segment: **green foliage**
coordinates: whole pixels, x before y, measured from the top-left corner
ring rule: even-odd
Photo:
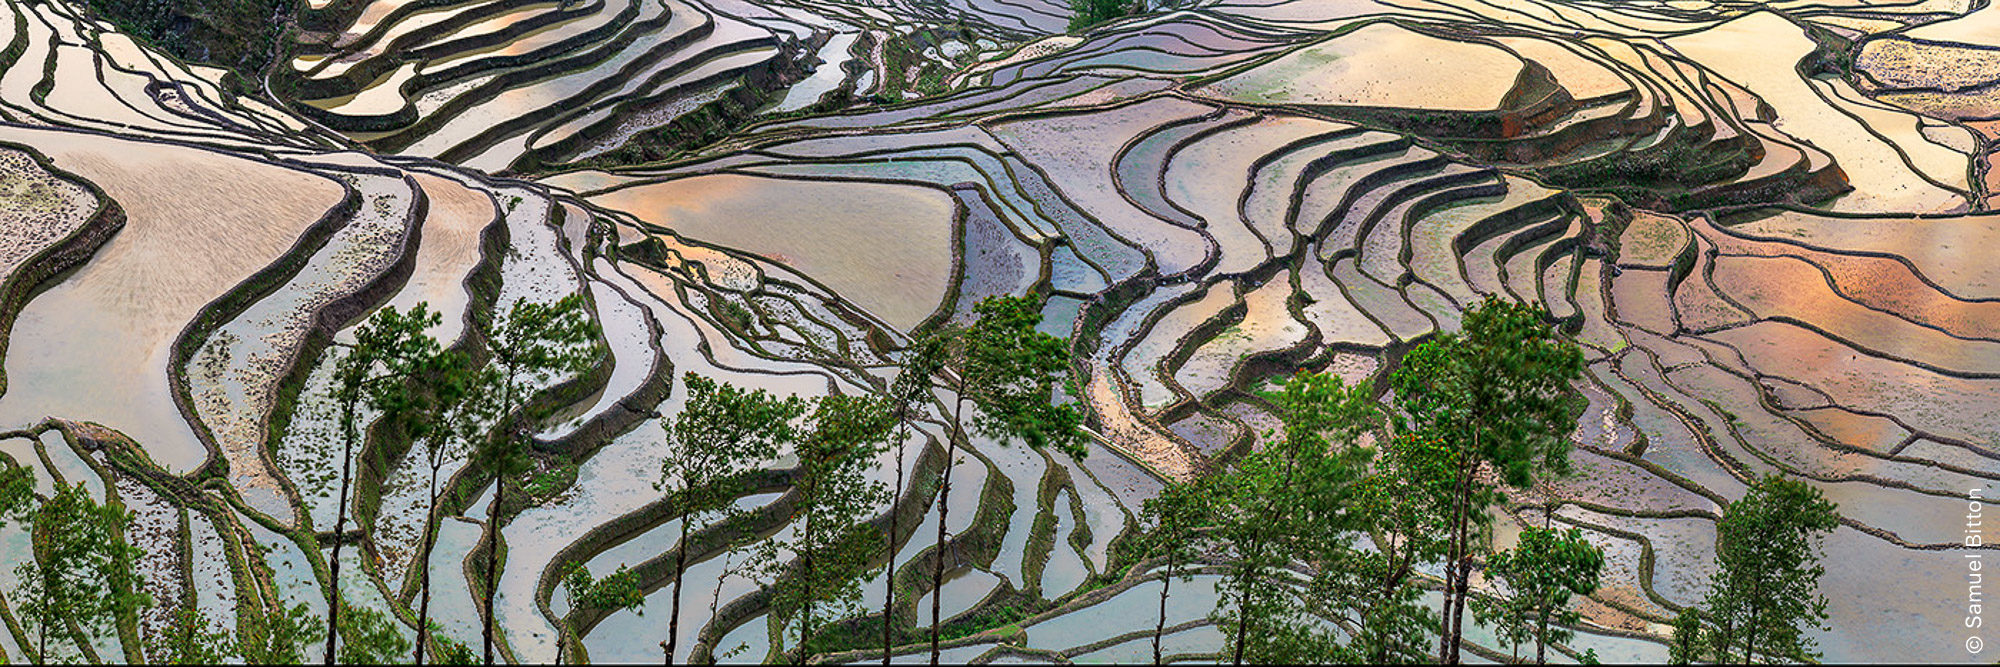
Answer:
[[[1816,642],[1802,633],[1806,628],[1825,628],[1827,599],[1819,592],[1821,541],[1839,525],[1837,507],[1807,482],[1771,475],[1756,481],[1743,498],[1728,504],[1718,525],[1717,560],[1719,569],[1704,601],[1705,612],[1684,615],[1676,627],[1676,646],[1687,645],[1686,657],[1696,659],[1696,649],[1721,662],[1788,663],[1817,659]]]
[[[407,655],[411,648],[411,641],[404,637],[394,620],[385,613],[368,607],[343,604],[339,619],[340,627],[338,657],[340,664],[390,664]]]
[[[1164,563],[1158,615],[1152,639],[1155,664],[1161,664],[1165,630],[1172,587],[1176,581],[1188,579],[1187,567],[1202,555],[1207,546],[1201,539],[1201,530],[1207,524],[1208,500],[1201,485],[1174,482],[1163,489],[1160,494],[1145,501],[1140,516],[1140,532],[1135,538],[1117,543],[1122,558],[1137,561],[1158,558]]]
[[[31,468],[23,466],[13,466],[0,471],[0,526],[4,526],[7,521],[18,521],[28,519],[35,506],[36,497],[34,490],[35,479]]]
[[[739,477],[760,462],[776,456],[780,447],[798,439],[792,422],[807,410],[807,402],[794,396],[779,398],[762,389],[746,389],[690,373],[683,375],[687,393],[682,409],[665,426],[669,441],[675,448],[675,455],[662,460],[659,487],[682,489],[681,504],[691,521],[729,506],[742,490]]]
[[[120,30],[144,43],[185,60],[206,62],[235,70],[241,77],[254,78],[261,67],[277,56],[281,36],[289,21],[292,5],[278,0],[85,0],[94,12],[118,26]]]
[[[1448,473],[1445,477],[1422,479],[1419,488],[1442,492],[1447,528],[1445,600],[1438,657],[1457,656],[1473,553],[1483,547],[1475,534],[1500,494],[1477,473],[1485,467],[1509,487],[1526,487],[1542,476],[1569,473],[1567,434],[1575,427],[1567,398],[1571,384],[1582,376],[1583,361],[1580,348],[1550,325],[1548,313],[1538,305],[1524,305],[1490,297],[1464,315],[1462,332],[1443,334],[1407,352],[1389,379],[1396,396],[1396,431],[1443,443],[1453,450],[1447,467],[1424,466],[1421,471]]]
[[[427,402],[422,408],[424,426],[419,430],[417,442],[425,447],[428,461],[434,469],[474,448],[484,437],[503,409],[500,393],[495,391],[503,382],[499,369],[489,365],[476,365],[465,353],[447,352],[435,356],[421,374],[427,392],[422,396]]]
[[[1068,28],[1071,32],[1080,31],[1111,20],[1134,14],[1144,7],[1142,3],[1131,0],[1070,0],[1069,5],[1073,13]]]
[[[1189,483],[1175,483],[1167,486],[1156,496],[1145,501],[1140,516],[1140,533],[1134,538],[1117,544],[1124,558],[1135,560],[1153,558],[1162,558],[1171,568],[1191,562],[1202,554],[1203,548],[1199,538],[1207,517],[1207,499],[1201,486]]]
[[[601,355],[597,343],[599,333],[582,294],[571,294],[553,303],[543,304],[518,299],[499,317],[474,320],[495,371],[482,377],[497,384],[477,387],[472,391],[498,397],[492,409],[502,420],[515,419],[536,387],[546,381],[585,370]],[[494,432],[476,439],[471,462],[494,479],[493,522],[505,521],[507,480],[518,477],[529,468],[527,422],[506,422]],[[495,643],[495,616],[493,609],[499,566],[499,549],[487,549],[482,600],[482,662],[492,662]]]
[[[1564,406],[1571,382],[1581,377],[1583,362],[1580,348],[1549,325],[1547,313],[1540,305],[1525,305],[1490,297],[1465,315],[1463,332],[1438,336],[1406,353],[1391,379],[1403,429],[1443,439],[1468,452],[1462,465],[1490,464],[1508,486],[1529,487],[1540,473],[1567,474],[1568,434],[1575,427]]]
[[[1075,403],[1057,403],[1058,390],[1068,378],[1071,359],[1067,341],[1038,331],[1044,300],[1035,296],[994,296],[983,299],[974,306],[975,320],[970,324],[935,327],[919,333],[903,374],[926,379],[948,369],[956,371],[952,384],[956,396],[951,423],[952,432],[947,443],[948,462],[941,469],[938,501],[940,515],[935,543],[932,589],[943,588],[951,472],[956,466],[950,463],[965,432],[962,410],[968,400],[980,409],[973,417],[974,430],[1004,443],[1019,438],[1036,449],[1053,448],[1079,460],[1088,453],[1081,428],[1083,413]],[[934,660],[939,652],[940,597],[933,597],[931,643]]]
[[[215,624],[197,608],[191,605],[180,609],[169,624],[161,633],[145,638],[145,651],[148,661],[154,664],[217,664],[236,656],[236,644],[231,633]]]
[[[18,611],[25,630],[35,638],[35,654],[43,664],[66,659],[59,646],[50,647],[50,636],[73,637],[67,624],[72,623],[86,635],[108,631],[118,615],[130,612],[148,601],[132,566],[140,552],[121,537],[132,516],[122,506],[98,504],[83,483],[58,484],[53,495],[37,507],[27,520],[32,524],[35,559],[16,565]]]
[[[483,324],[480,330],[496,371],[483,377],[498,386],[474,387],[473,392],[497,396],[496,414],[509,417],[522,407],[534,387],[547,379],[585,369],[598,357],[596,324],[591,321],[582,295],[573,294],[549,305],[518,298],[504,314]],[[512,425],[489,437],[478,438],[473,453],[474,463],[497,478],[510,478],[522,474],[528,467],[525,425]]]
[[[264,618],[262,634],[257,636],[246,634],[239,638],[241,653],[248,664],[300,664],[304,661],[303,651],[305,646],[320,641],[323,637],[319,619],[312,616],[308,607],[302,603],[287,608],[270,609]]]
[[[945,363],[959,371],[961,394],[980,408],[972,423],[981,434],[1002,440],[1021,439],[1034,448],[1052,448],[1080,460],[1087,452],[1081,429],[1082,413],[1075,403],[1058,404],[1053,401],[1070,372],[1071,356],[1067,341],[1036,330],[1042,319],[1043,299],[1030,296],[1017,297],[997,296],[984,299],[975,306],[976,320],[968,326],[943,327],[929,333],[933,345],[940,345]]]
[[[498,396],[498,414],[509,417],[522,407],[535,387],[551,379],[587,369],[601,353],[596,344],[599,329],[590,318],[585,299],[579,294],[572,294],[549,305],[518,299],[501,316],[481,323],[480,330],[496,372],[486,377],[499,385],[474,389]],[[520,475],[528,467],[525,424],[513,424],[492,437],[482,438],[474,451],[474,462],[489,473],[504,478]]]
[[[491,366],[476,365],[464,352],[448,351],[431,357],[426,367],[421,370],[425,390],[419,393],[422,402],[418,408],[425,426],[413,435],[424,450],[430,473],[427,479],[425,517],[436,516],[439,499],[438,483],[442,468],[476,446],[499,416],[501,408],[498,395],[488,389],[499,385],[498,370]],[[420,552],[418,624],[430,628],[431,565],[436,536],[435,531],[426,530]],[[445,646],[432,647],[431,642],[437,632],[419,633],[412,657],[419,662],[425,656],[436,658]]]
[[[420,303],[404,314],[391,306],[378,311],[356,331],[355,340],[335,365],[333,397],[341,410],[341,428],[343,439],[350,442],[358,438],[357,407],[363,404],[381,412],[384,419],[395,420],[409,428],[421,428],[427,421],[419,419],[418,398],[408,381],[433,365],[441,352],[436,340],[425,334],[426,329],[441,322],[441,314],[428,311],[428,304]]]
[[[596,344],[599,330],[590,317],[586,301],[581,294],[571,294],[553,303],[543,304],[517,298],[503,316],[485,323],[481,329],[494,362],[502,368],[521,375],[548,376],[576,372],[589,366],[601,354]],[[528,381],[529,378],[516,377],[513,381]]]
[[[1675,620],[1669,646],[1669,663],[1676,665],[1687,665],[1703,659],[1708,652],[1703,648],[1702,621],[1700,610],[1694,607],[1682,608]]]
[[[570,597],[572,606],[579,609],[612,610],[631,609],[638,610],[643,607],[645,597],[639,582],[638,574],[622,564],[614,573],[601,579],[594,579],[584,563],[573,563],[569,572],[562,581]]]
[[[435,642],[436,649],[430,653],[430,660],[432,664],[446,665],[470,665],[477,664],[478,658],[466,643],[448,637],[440,636],[435,629],[431,634],[431,641]]]
[[[870,570],[868,558],[882,548],[881,534],[862,525],[889,497],[887,487],[869,477],[875,458],[886,446],[898,422],[890,401],[882,398],[833,395],[818,399],[812,412],[810,432],[797,443],[801,469],[795,486],[792,523],[798,527],[788,539],[775,539],[762,544],[763,579],[770,582],[772,610],[795,635],[801,662],[809,660],[808,650],[822,621],[860,612],[861,586]]]
[[[718,298],[717,303],[721,319],[737,330],[748,334],[756,321],[755,316],[747,307],[736,301]]]
[[[1399,537],[1387,535],[1376,549],[1360,549],[1357,542],[1370,532],[1402,525],[1380,513],[1395,502],[1383,471],[1371,472],[1372,451],[1358,442],[1381,421],[1367,386],[1349,387],[1336,375],[1302,372],[1261,395],[1284,422],[1284,428],[1266,434],[1262,445],[1227,469],[1194,481],[1174,484],[1142,509],[1146,532],[1125,546],[1136,557],[1164,557],[1170,585],[1178,564],[1210,552],[1228,560],[1231,570],[1219,585],[1223,600],[1214,615],[1225,631],[1226,649],[1235,662],[1395,661],[1404,657],[1395,647],[1421,643],[1425,617],[1410,582],[1416,551]],[[1345,639],[1314,619],[1334,619],[1348,629]],[[1316,573],[1308,580],[1295,574],[1293,565],[1310,564]]]
[[[1508,595],[1472,600],[1472,607],[1477,617],[1494,626],[1499,637],[1517,650],[1519,645],[1532,641],[1537,649],[1536,662],[1546,663],[1546,644],[1568,642],[1575,633],[1562,626],[1575,625],[1580,619],[1579,614],[1568,606],[1571,595],[1589,595],[1596,590],[1604,562],[1603,552],[1586,539],[1580,530],[1573,528],[1563,532],[1529,526],[1523,531],[1517,548],[1495,554],[1487,563],[1486,574],[1505,584]]]
[[[1294,563],[1318,563],[1346,559],[1352,534],[1347,533],[1347,497],[1365,472],[1369,453],[1355,443],[1376,420],[1377,411],[1365,387],[1349,387],[1336,375],[1300,372],[1273,391],[1261,392],[1283,421],[1283,430],[1266,434],[1264,446],[1239,460],[1230,470],[1206,479],[1215,530],[1209,534],[1231,562],[1231,573],[1217,586],[1225,605],[1216,616],[1225,629],[1226,649],[1236,662],[1322,662],[1339,653],[1340,639],[1306,616],[1305,609],[1320,609],[1326,601],[1313,594],[1333,587],[1300,587],[1288,569]]]
[[[780,448],[798,439],[792,422],[806,411],[806,402],[794,396],[779,398],[762,389],[748,390],[688,372],[683,381],[688,393],[680,411],[664,428],[676,453],[662,461],[657,489],[678,488],[683,515],[680,523],[681,543],[687,545],[690,527],[728,509],[743,489],[742,476],[760,462],[776,456]],[[669,617],[667,653],[676,656],[687,549],[678,550],[673,582],[675,591]]]
[[[441,351],[437,342],[424,332],[441,321],[441,314],[430,312],[427,304],[419,303],[406,314],[388,306],[375,313],[355,334],[355,340],[336,362],[332,395],[341,448],[341,466],[334,533],[345,533],[351,505],[350,494],[355,451],[362,441],[362,407],[375,409],[383,422],[413,433],[421,433],[431,421],[411,380],[436,366]],[[339,571],[344,540],[335,539],[330,557],[333,583],[328,587],[329,606],[334,609],[328,621],[326,661],[331,662],[344,625],[338,617],[345,611],[332,603],[341,599]]]
[[[1326,609],[1350,629],[1348,641],[1333,652],[1334,662],[1406,663],[1423,662],[1427,656],[1426,638],[1438,631],[1433,613],[1421,603],[1421,591],[1414,582],[1417,565],[1439,561],[1446,551],[1445,497],[1434,487],[1440,471],[1453,465],[1452,450],[1440,442],[1405,433],[1391,438],[1366,475],[1344,494],[1345,513],[1341,527],[1371,541],[1374,549],[1348,548],[1339,542],[1327,550],[1311,585],[1315,598],[1327,601]]]

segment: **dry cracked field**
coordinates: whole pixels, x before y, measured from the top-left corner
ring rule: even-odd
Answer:
[[[1161,574],[1120,556],[1144,499],[1254,447],[1278,422],[1255,389],[1304,368],[1381,381],[1414,344],[1460,327],[1462,312],[1488,295],[1544,305],[1587,355],[1573,476],[1508,494],[1495,533],[1546,523],[1581,528],[1608,554],[1605,580],[1556,658],[1661,663],[1674,613],[1702,598],[1721,507],[1771,472],[1809,482],[1842,508],[1824,560],[1830,631],[1814,633],[1828,662],[1990,660],[1966,651],[1967,579],[1967,494],[2000,495],[2000,177],[2000,11],[1977,0],[1643,0],[1171,0],[1142,15],[1066,33],[1070,8],[1057,0],[310,0],[289,4],[262,72],[182,61],[74,0],[0,1],[0,456],[34,470],[41,493],[67,481],[126,507],[150,605],[79,647],[91,661],[143,661],[146,639],[191,606],[229,632],[260,632],[269,611],[299,603],[324,615],[334,540],[348,597],[413,636],[423,536],[436,535],[431,613],[448,637],[478,641],[485,552],[503,548],[494,611],[506,660],[659,661],[683,525],[658,470],[677,456],[657,418],[680,410],[687,372],[801,397],[884,391],[916,327],[965,317],[983,296],[1047,294],[1042,330],[1067,337],[1093,443],[1083,460],[975,437],[948,463],[948,398],[941,391],[914,437],[880,458],[880,479],[905,455],[916,470],[896,511],[917,537],[937,531],[935,472],[955,465],[945,585],[931,591],[927,538],[902,545],[897,613],[924,627],[935,595],[947,620],[946,662],[1148,662]],[[584,373],[539,379],[529,499],[495,507],[490,480],[460,456],[439,464],[446,502],[425,513],[426,459],[407,441],[373,437],[358,453],[349,532],[335,535],[340,451],[329,416],[341,343],[378,306],[426,303],[444,315],[433,334],[458,346],[502,303],[548,302],[584,294],[606,352]],[[759,581],[730,569],[786,525],[791,461],[781,457],[736,503],[753,521],[693,527],[677,659],[782,660]],[[1165,652],[1183,662],[1217,657],[1214,575],[1175,588]],[[637,571],[647,613],[573,610],[560,578],[567,563]],[[0,589],[11,595],[32,539],[18,521],[0,528]],[[24,661],[34,644],[0,598],[0,654]],[[1488,628],[1472,627],[1467,660],[1507,658]],[[879,661],[879,644],[830,650],[831,662]],[[881,613],[881,568],[865,599]],[[913,641],[896,660],[928,660]]]

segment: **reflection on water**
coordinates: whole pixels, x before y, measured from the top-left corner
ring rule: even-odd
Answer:
[[[296,242],[304,229],[338,201],[341,193],[332,180],[203,151],[82,134],[0,127],[0,139],[28,144],[51,156],[56,164],[97,184],[126,210],[127,224],[83,266],[27,304],[14,325],[5,362],[9,390],[0,399],[0,427],[28,425],[50,415],[100,422],[144,444],[154,461],[177,473],[199,466],[208,456],[178,411],[167,384],[171,343],[202,307],[271,262]],[[238,203],[229,207],[213,207],[218,200]]]

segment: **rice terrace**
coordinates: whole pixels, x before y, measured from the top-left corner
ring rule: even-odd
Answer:
[[[0,658],[9,663],[1639,663],[1984,662],[1999,658],[2000,551],[2000,22],[1985,0],[0,0]]]

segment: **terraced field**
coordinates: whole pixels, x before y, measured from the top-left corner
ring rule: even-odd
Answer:
[[[447,636],[478,643],[482,597],[494,594],[502,657],[516,662],[660,660],[679,551],[690,562],[677,660],[783,661],[766,591],[739,566],[791,516],[795,457],[766,462],[737,502],[752,524],[687,525],[658,471],[680,457],[661,424],[685,404],[687,372],[801,397],[885,391],[919,326],[965,319],[986,295],[1047,295],[1042,330],[1068,338],[1092,444],[1083,460],[975,437],[947,459],[951,396],[940,388],[913,435],[873,468],[883,482],[910,461],[896,513],[909,538],[895,555],[896,615],[923,630],[936,597],[949,626],[944,661],[1127,662],[1150,660],[1162,572],[1119,556],[1144,499],[1251,450],[1279,422],[1256,389],[1302,368],[1381,382],[1405,353],[1489,295],[1544,305],[1587,354],[1572,477],[1510,494],[1495,534],[1546,524],[1583,528],[1608,556],[1606,579],[1560,658],[1660,663],[1674,614],[1703,595],[1722,506],[1767,472],[1806,480],[1841,505],[1842,523],[1825,547],[1831,631],[1813,634],[1829,661],[1985,659],[1965,652],[1966,570],[1966,495],[2000,480],[2000,190],[2000,11],[1965,0],[1738,3],[1565,0],[1211,0],[1146,4],[1147,12],[1074,33],[1055,0],[307,0],[291,13],[268,72],[239,72],[175,60],[73,1],[0,2],[0,455],[36,471],[40,491],[76,480],[129,508],[149,607],[88,643],[93,660],[134,662],[181,608],[196,607],[228,631],[261,632],[268,613],[299,602],[324,615],[335,541],[345,593],[413,637],[424,536],[436,536],[431,611]],[[385,304],[443,312],[432,334],[463,349],[502,303],[554,301],[585,296],[605,351],[584,373],[540,379],[531,470],[496,504],[490,478],[462,456],[439,462],[443,506],[425,511],[431,462],[411,443],[377,435],[345,462],[332,419],[336,365],[362,318]],[[1164,651],[1179,661],[1208,661],[1220,648],[1213,570],[1174,587]],[[637,572],[647,613],[573,610],[559,579],[570,562]],[[850,631],[824,661],[877,661],[881,639]],[[358,469],[348,532],[336,534],[339,470]],[[35,559],[27,532],[0,525],[0,561]],[[1467,659],[1508,658],[1490,629],[1470,629]],[[943,588],[930,590],[937,522],[951,535]],[[31,637],[9,620],[0,656],[30,659]],[[949,465],[956,492],[942,520],[934,476]],[[885,586],[879,566],[865,602],[879,622]],[[483,556],[498,547],[502,564],[487,591]],[[928,644],[909,643],[896,661],[928,660]]]

